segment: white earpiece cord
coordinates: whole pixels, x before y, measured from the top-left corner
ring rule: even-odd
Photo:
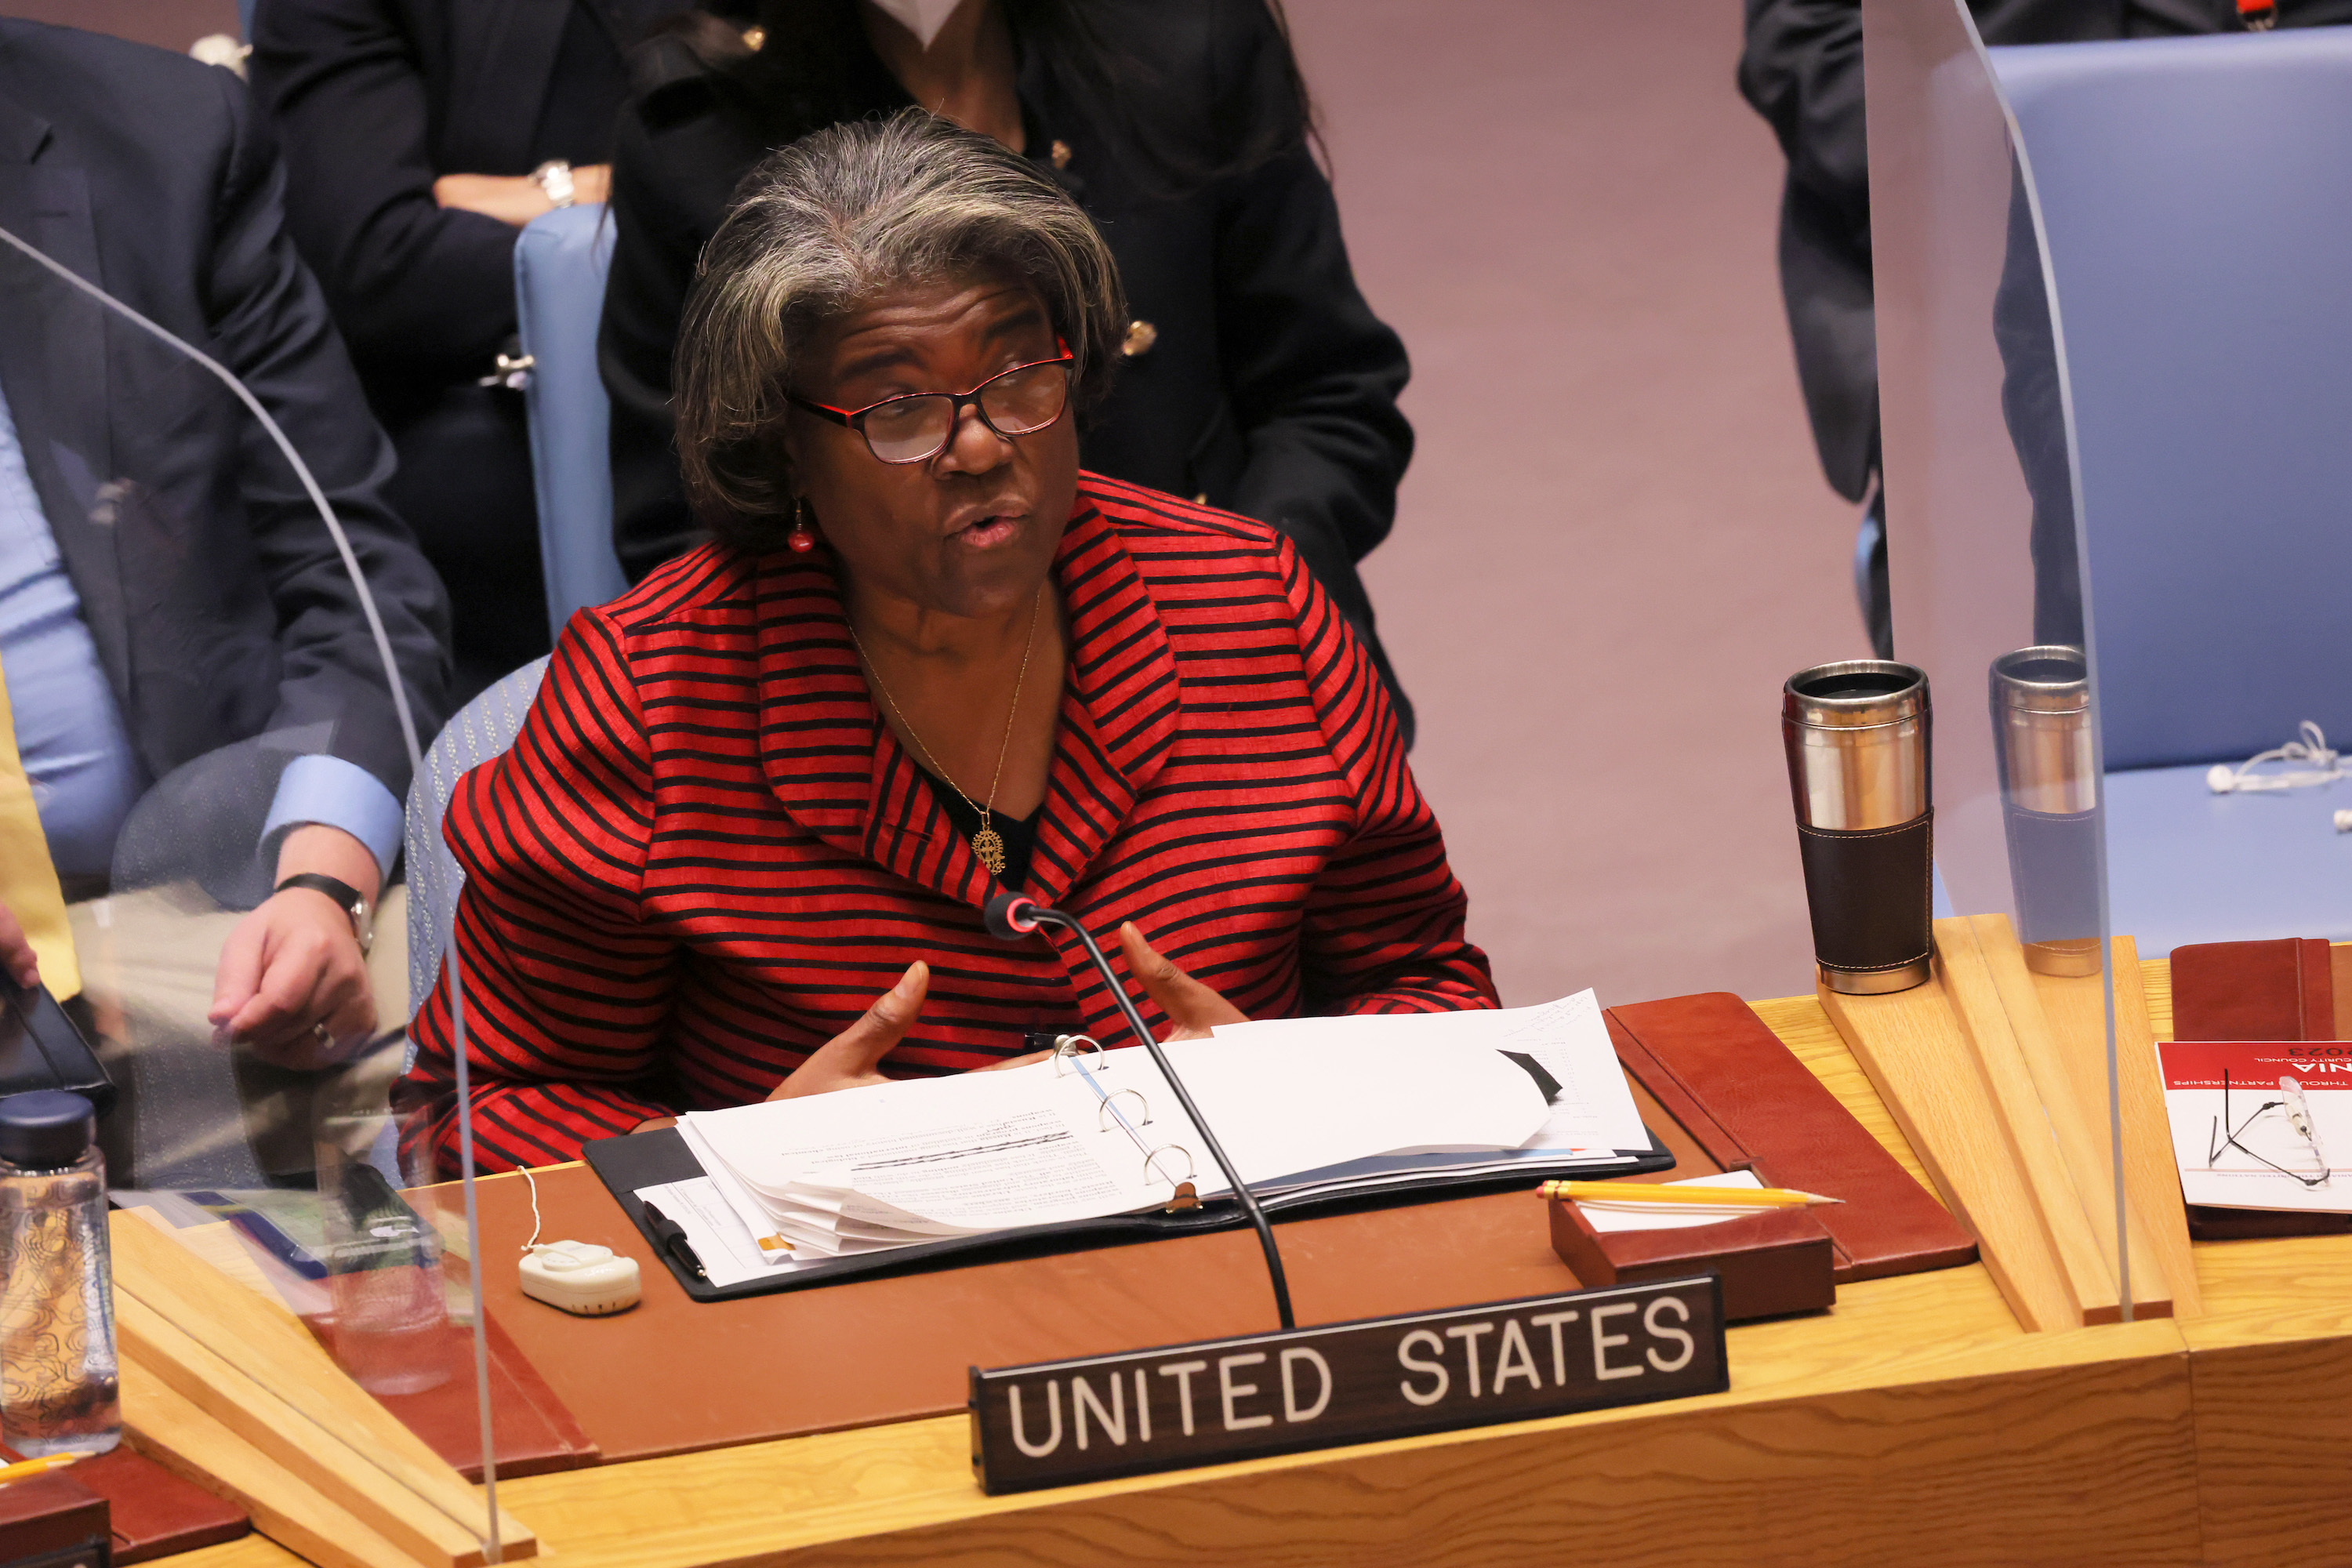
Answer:
[[[2273,792],[2336,783],[2347,775],[2341,754],[2330,747],[2319,724],[2306,720],[2299,725],[2300,739],[2258,754],[2233,769],[2225,764],[2215,764],[2207,774],[2208,787],[2215,794]],[[2311,763],[2311,767],[2263,775],[2252,770],[2271,763]]]

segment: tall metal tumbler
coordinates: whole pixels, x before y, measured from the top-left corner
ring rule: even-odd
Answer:
[[[2030,968],[2051,975],[2094,975],[2101,968],[2098,851],[2101,820],[2086,662],[2080,647],[2037,645],[2004,654],[1990,667],[1990,701],[2000,776],[2004,825],[2021,939]]]
[[[1929,686],[1925,672],[1906,664],[1871,660],[1825,664],[1798,673],[1784,686],[1783,729],[1820,980],[1832,990],[1853,995],[1905,991],[1927,980],[1931,969],[1932,829]]]

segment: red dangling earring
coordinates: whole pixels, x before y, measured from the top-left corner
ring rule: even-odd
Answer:
[[[785,542],[793,552],[804,554],[814,551],[818,542],[818,535],[812,510],[803,497],[795,502],[793,521],[788,531]]]

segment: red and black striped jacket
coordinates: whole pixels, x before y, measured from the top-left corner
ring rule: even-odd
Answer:
[[[872,706],[826,563],[708,546],[669,563],[621,600],[574,616],[512,750],[460,781],[444,830],[467,877],[457,910],[478,1163],[484,1170],[577,1158],[582,1144],[667,1112],[756,1101],[923,957],[933,974],[921,1018],[884,1065],[904,1077],[963,1070],[1023,1051],[1024,1032],[1046,1027],[1120,1038],[1116,1005],[1076,945],[1054,931],[1009,946],[986,935],[979,910],[997,887]],[[1254,1017],[1495,1006],[1486,957],[1464,938],[1465,898],[1406,763],[1396,721],[1363,647],[1285,539],[1260,523],[1086,474],[1055,569],[1073,646],[1027,893],[1081,913],[1102,937],[1132,917],[1160,950]],[[447,968],[413,1027],[420,1048],[403,1100],[431,1107],[424,1127],[446,1169],[456,1161],[453,1039]]]

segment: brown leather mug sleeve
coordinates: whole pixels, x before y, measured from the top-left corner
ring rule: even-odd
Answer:
[[[1799,826],[1801,856],[1817,962],[1829,968],[1864,972],[1898,967],[1923,959],[1931,948],[1932,809],[1896,827],[1862,830],[1832,830]]]

